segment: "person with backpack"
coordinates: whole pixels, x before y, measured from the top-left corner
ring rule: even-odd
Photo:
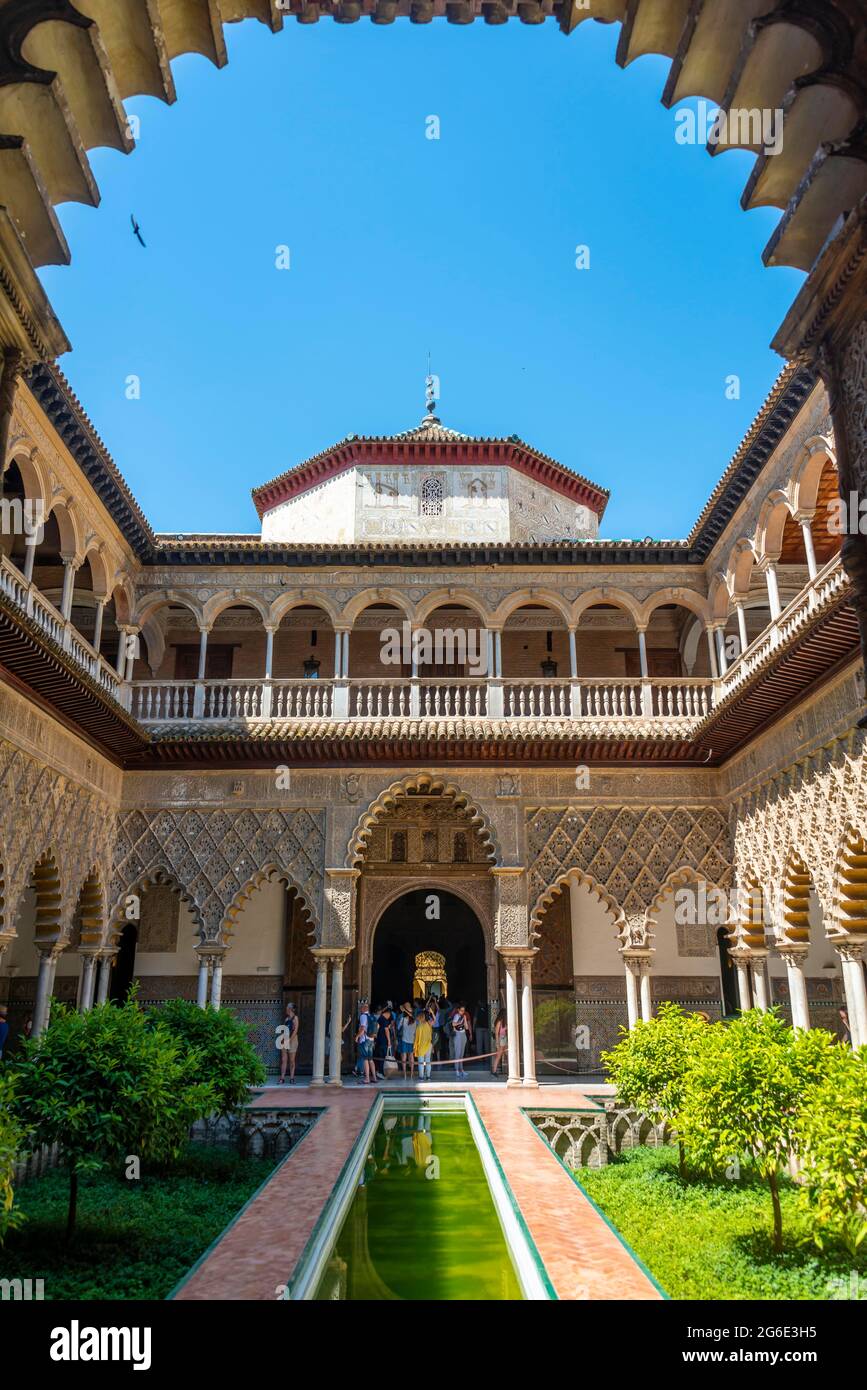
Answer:
[[[378,1031],[378,1024],[376,1016],[370,1012],[366,1001],[361,1001],[361,1007],[356,1038],[360,1069],[359,1084],[373,1084],[378,1080],[374,1062],[374,1046],[376,1035]]]
[[[410,1068],[410,1080],[414,1080],[415,1068],[414,1041],[417,1025],[410,1003],[405,1003],[402,1007],[398,1022],[399,1056],[403,1072],[403,1079],[407,1080],[407,1063]]]
[[[455,1071],[458,1079],[466,1079],[467,1074],[464,1069],[463,1060],[467,1044],[472,1039],[472,1024],[464,1002],[460,1002],[452,1012],[450,1017],[451,1047],[455,1063]]]

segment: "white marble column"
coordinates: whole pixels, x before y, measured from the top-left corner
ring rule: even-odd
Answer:
[[[786,966],[792,1018],[792,1026],[797,1029],[809,1029],[810,1025],[806,986],[803,965],[807,952],[807,946],[795,947],[787,945],[780,949],[780,954]]]
[[[749,640],[746,622],[744,606],[742,602],[736,602],[736,610],[739,636],[741,644],[741,654],[745,651],[749,645]]]
[[[727,673],[728,665],[725,649],[725,634],[722,628],[718,627],[715,629],[719,669],[722,676]]]
[[[97,1005],[105,1004],[109,996],[111,973],[114,957],[110,955],[105,955],[100,959],[96,1000]]]
[[[61,614],[65,621],[70,621],[74,592],[75,577],[77,566],[73,558],[62,558],[64,572],[60,608]]]
[[[343,985],[344,955],[340,954],[333,957],[332,965],[331,1014],[329,1073],[328,1084],[341,1087],[341,1041],[342,1037]]]
[[[818,569],[812,531],[812,518],[802,518],[800,522],[805,549],[808,572],[811,581],[817,577]]]
[[[742,1013],[748,1013],[753,1005],[753,1000],[749,985],[749,956],[735,955],[734,950],[728,953],[735,962],[735,969],[738,974],[738,1002]]]
[[[80,953],[81,984],[78,1007],[80,1012],[87,1012],[92,1008],[95,988],[95,973],[97,962],[97,956],[92,952]]]
[[[325,1048],[326,1036],[328,957],[314,949],[316,969],[314,1024],[312,1086],[321,1086],[325,1084]]]
[[[633,959],[625,955],[623,957],[625,970],[627,1005],[628,1027],[631,1031],[635,1027],[639,1017],[639,1009],[638,992],[635,963]]]
[[[651,991],[651,959],[648,955],[638,959],[640,1016],[643,1021],[649,1021],[653,1018]]]
[[[867,1045],[867,991],[862,960],[865,947],[861,942],[845,942],[835,946],[841,962],[846,1009],[849,1021],[851,1036],[851,1044],[854,1049]]]
[[[200,633],[199,654],[198,663],[197,680],[202,682],[205,678],[207,659],[207,649],[209,630],[208,628],[201,628]]]
[[[130,633],[130,628],[118,626],[118,651],[116,661],[116,671],[122,682],[125,678],[127,662],[127,640]]]
[[[770,1000],[766,967],[767,953],[763,952],[753,951],[751,959],[752,969],[753,999],[754,1007],[763,1012],[768,1011]]]
[[[106,600],[103,598],[99,598],[96,603],[95,624],[94,633],[92,641],[92,645],[96,653],[99,654],[100,650],[104,617],[104,612]]]
[[[569,628],[569,635],[570,667],[570,673],[572,680],[576,679],[578,675],[577,656],[576,629]]]
[[[782,612],[776,570],[773,562],[768,562],[765,571],[765,576],[772,622],[776,620]]]
[[[719,670],[713,629],[709,627],[705,629],[709,652],[711,676],[715,679],[719,677]]]
[[[212,1008],[219,1009],[221,1006],[221,1000],[223,965],[224,952],[218,952],[213,955],[213,967],[211,981],[210,1002]]]
[[[648,678],[648,664],[646,640],[646,632],[642,629],[638,629],[639,656],[640,658],[640,671],[642,678]]]
[[[206,1008],[208,1001],[209,973],[210,965],[208,955],[199,953],[198,957],[197,1004],[202,1009]]]
[[[507,1086],[517,1086],[521,1084],[519,1047],[518,1037],[519,1021],[517,979],[517,965],[514,959],[505,957],[506,977],[506,999],[508,1054],[508,1075]]]
[[[35,536],[33,538],[27,537],[25,540],[25,560],[23,574],[25,579],[28,584],[32,583],[34,565],[37,547]]]
[[[534,1087],[538,1085],[535,1068],[535,1051],[534,1018],[532,987],[532,957],[522,957],[521,962],[522,983],[521,988],[522,1046],[523,1058],[523,1079],[522,1083],[524,1087]]]
[[[48,947],[37,947],[39,961],[31,1035],[37,1038],[48,1025],[57,962],[61,951],[56,945]]]

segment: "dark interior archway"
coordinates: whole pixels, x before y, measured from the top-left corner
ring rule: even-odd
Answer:
[[[487,996],[484,934],[475,912],[458,895],[435,888],[408,891],[389,907],[380,919],[374,934],[371,985],[371,1002],[375,1007],[389,999],[398,1004],[411,997],[415,956],[426,949],[436,951],[444,955],[449,997],[456,1001],[463,1000],[470,1007]],[[428,916],[428,903],[433,896],[439,900],[439,918]]]
[[[110,992],[110,1001],[124,1003],[134,976],[138,931],[136,924],[127,920],[121,933],[117,955],[111,975]]]
[[[717,932],[717,939],[719,955],[723,997],[722,1002],[724,1016],[731,1016],[738,1012],[739,1006],[739,1000],[734,962],[729,952],[731,941],[726,927],[720,927]]]

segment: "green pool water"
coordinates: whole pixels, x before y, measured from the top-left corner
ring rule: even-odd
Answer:
[[[381,1121],[366,1160],[363,1174],[315,1296],[319,1300],[519,1300],[522,1295],[467,1117],[462,1113],[389,1114]]]

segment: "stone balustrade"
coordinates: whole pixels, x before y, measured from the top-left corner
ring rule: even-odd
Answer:
[[[127,705],[123,684],[117,672],[91,645],[80,633],[71,621],[64,619],[62,615],[32,582],[28,582],[17,567],[6,557],[0,554],[0,594],[33,623],[41,633],[68,655],[105,693],[122,705]]]

